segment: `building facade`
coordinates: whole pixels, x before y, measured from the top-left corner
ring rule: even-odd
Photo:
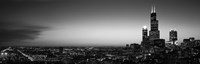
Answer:
[[[178,39],[177,38],[177,31],[175,30],[170,30],[169,35],[169,40],[171,43],[172,41],[174,45],[175,43]]]
[[[155,5],[154,7],[153,5],[150,17],[151,18],[150,22],[151,20],[151,25],[150,23],[151,28],[149,32],[149,40],[152,41],[156,39],[160,39],[160,31],[158,29],[158,21],[156,17]]]
[[[142,30],[142,41],[145,42],[149,40],[148,35],[148,30],[146,26],[144,26]]]

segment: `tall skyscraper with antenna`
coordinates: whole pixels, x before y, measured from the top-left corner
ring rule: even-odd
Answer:
[[[156,15],[155,6],[152,6],[152,8],[150,18],[151,18],[150,21],[151,21],[150,24],[151,28],[149,32],[149,40],[152,41],[156,39],[160,39],[160,31],[158,29],[158,21],[156,17]]]

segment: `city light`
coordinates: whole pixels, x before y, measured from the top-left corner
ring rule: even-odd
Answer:
[[[147,26],[143,26],[143,29],[147,29]]]
[[[4,55],[4,53],[1,53],[1,55]]]
[[[7,55],[9,54],[5,52],[4,54]]]
[[[149,31],[147,26],[142,26],[144,27],[139,26],[141,31],[141,38],[137,38],[139,39],[143,39],[139,42],[127,44],[125,45],[127,46],[118,46],[114,47],[110,46],[96,46],[98,47],[92,46],[87,47],[73,46],[59,46],[55,47],[51,46],[43,46],[45,47],[39,46],[26,46],[0,47],[0,49],[2,49],[0,57],[0,64],[53,64],[200,64],[200,40],[195,39],[195,37],[190,37],[183,40],[183,42],[179,43],[178,42],[178,31],[175,30],[177,29],[172,29],[169,31],[167,31],[169,35],[169,40],[161,39],[160,34],[159,26],[160,26],[157,17],[155,7],[154,5],[152,8],[152,13],[150,13],[150,22]],[[121,30],[113,32],[112,31],[114,30],[107,29],[109,30],[102,30],[104,31],[108,31],[110,30],[111,32],[109,32],[108,35],[116,35],[112,33],[118,33],[118,35],[120,35],[121,31],[125,31],[126,30]],[[106,38],[103,33],[107,34],[107,33],[108,32],[97,31],[99,30],[98,28],[95,34],[98,35],[103,36],[101,37]],[[39,28],[37,27],[29,27],[32,29]],[[34,31],[27,31],[30,32],[36,32]],[[87,38],[84,35],[83,38]],[[119,36],[121,37],[127,37],[125,36]],[[68,36],[70,35],[66,35],[64,36]],[[88,42],[92,42],[94,41],[90,41]],[[82,43],[86,44],[85,42]],[[116,38],[111,38],[114,39]],[[75,39],[78,40],[80,39]]]

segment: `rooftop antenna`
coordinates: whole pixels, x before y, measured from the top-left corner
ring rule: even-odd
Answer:
[[[155,4],[154,7],[154,14],[156,12],[155,8]]]
[[[152,14],[154,10],[153,11],[153,7],[152,5],[151,12]]]
[[[155,5],[155,0],[151,1],[153,2],[152,9],[151,8],[151,13],[155,13],[156,12]]]

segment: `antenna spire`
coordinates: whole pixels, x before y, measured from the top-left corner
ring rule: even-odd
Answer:
[[[154,14],[156,12],[155,8],[155,4],[154,7]]]
[[[154,7],[152,5],[151,13],[155,12],[154,11]]]
[[[153,5],[151,11],[151,13],[155,13],[156,12],[155,9],[155,5]]]

